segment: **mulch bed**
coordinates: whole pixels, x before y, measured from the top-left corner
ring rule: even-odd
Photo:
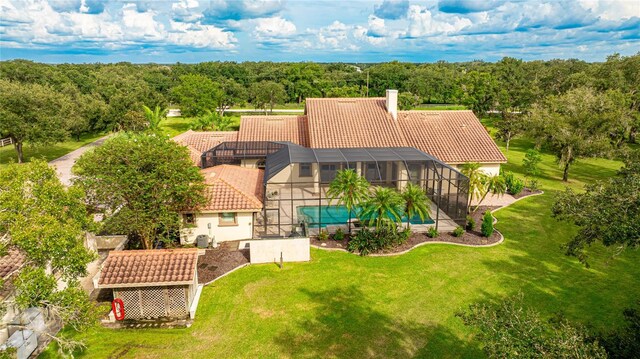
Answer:
[[[434,242],[453,243],[469,245],[487,245],[497,243],[500,239],[500,235],[495,230],[491,238],[483,237],[480,232],[480,228],[482,221],[482,217],[485,211],[489,210],[493,210],[500,207],[490,206],[481,206],[471,215],[476,223],[476,228],[472,231],[466,231],[462,236],[458,237],[453,236],[451,232],[441,232],[439,236],[435,238],[429,238],[423,233],[413,233],[409,239],[402,245],[377,253],[378,254],[390,254],[404,252],[424,242]],[[315,237],[311,237],[311,245],[329,249],[346,249],[349,241],[349,236],[345,234],[345,239],[338,241],[331,239],[322,242]]]
[[[539,194],[543,192],[541,190],[537,190],[533,191],[530,189],[525,187],[518,195],[512,196],[516,199],[522,198],[525,197],[536,194]]]
[[[206,284],[234,269],[241,265],[249,263],[249,253],[248,249],[237,250],[238,242],[223,242],[219,248],[206,250],[204,255],[198,256],[198,284]]]

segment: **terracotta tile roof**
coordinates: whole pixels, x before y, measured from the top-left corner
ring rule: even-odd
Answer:
[[[306,113],[308,118],[310,139],[309,148],[342,148],[365,147],[406,147],[407,143],[397,123],[387,111],[384,98],[307,98],[306,103]]]
[[[111,251],[103,265],[98,282],[99,288],[110,288],[167,285],[190,284],[194,281],[196,274],[196,268],[198,256],[197,248],[187,249],[130,250],[118,251]]]
[[[10,276],[24,264],[25,258],[23,254],[19,251],[15,249],[9,249],[6,254],[0,257],[0,278],[5,279]]]
[[[434,156],[443,161],[450,164],[457,164],[467,162],[494,163],[505,163],[506,159],[489,134],[472,111],[398,111],[398,121],[409,146],[416,148]]]
[[[204,211],[258,211],[262,209],[263,205],[262,201],[263,195],[263,181],[264,171],[260,169],[247,168],[231,165],[220,165],[201,170],[205,179],[206,187],[207,204],[199,210]]]
[[[309,147],[309,130],[307,122],[307,116],[242,116],[238,140],[241,141],[286,141],[303,146]]]
[[[202,131],[198,132],[190,130],[172,138],[172,140],[185,146],[189,149],[190,158],[196,166],[201,167],[201,157],[202,153],[210,149],[223,142],[230,141],[237,141],[238,135],[238,131]]]

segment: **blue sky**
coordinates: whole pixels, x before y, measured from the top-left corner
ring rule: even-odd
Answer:
[[[201,0],[154,1],[148,0],[0,0],[0,60],[22,58],[46,62],[109,62],[120,61],[160,63],[214,61],[308,61],[375,62],[395,60],[416,62],[484,60],[493,61],[508,56],[526,59],[579,58],[589,61],[600,61],[613,52],[629,55],[640,52],[640,0],[567,0],[545,1],[537,0],[434,0],[430,1],[390,0],[367,1]]]

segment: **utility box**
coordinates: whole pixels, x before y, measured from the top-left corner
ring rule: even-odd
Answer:
[[[196,238],[197,247],[200,248],[207,248],[209,245],[209,236],[207,235],[198,235]]]

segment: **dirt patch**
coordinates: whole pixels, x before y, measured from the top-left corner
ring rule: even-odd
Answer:
[[[219,248],[206,250],[204,255],[198,256],[198,282],[201,284],[206,284],[236,268],[242,265],[249,263],[249,253],[248,249],[238,250],[238,242],[223,242]]]

